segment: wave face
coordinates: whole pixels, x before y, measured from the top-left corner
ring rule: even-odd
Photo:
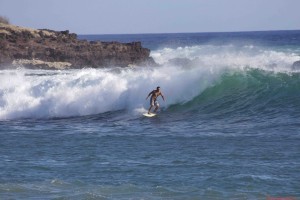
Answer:
[[[300,86],[300,74],[298,73],[294,74],[274,73],[256,69],[248,69],[244,71],[227,72],[223,74],[219,81],[212,87],[208,88],[192,100],[184,105],[182,108],[195,110],[195,108],[203,113],[217,117],[239,116],[237,117],[246,116],[263,116],[270,117],[276,115],[283,116],[283,114],[291,114],[300,116],[299,90]]]
[[[162,66],[157,67],[116,68],[110,69],[90,69],[59,71],[31,70],[21,69],[14,71],[7,70],[0,73],[0,119],[33,118],[45,118],[79,116],[90,115],[119,110],[126,110],[135,112],[144,112],[148,107],[148,101],[144,101],[148,93],[160,85],[167,101],[160,104],[167,109],[176,107],[185,106],[215,113],[227,110],[244,112],[246,110],[250,112],[272,109],[274,106],[295,108],[299,110],[299,95],[297,91],[300,85],[298,70],[292,70],[291,66],[295,61],[300,60],[300,56],[294,52],[273,50],[256,46],[215,45],[198,45],[186,47],[164,48],[153,51],[151,56]]]

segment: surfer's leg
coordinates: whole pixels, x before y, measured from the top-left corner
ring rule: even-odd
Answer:
[[[154,108],[154,113],[158,110],[159,106],[160,105],[156,105],[155,110]]]
[[[156,112],[158,110],[159,106],[159,105],[158,101],[155,101],[154,103],[156,107],[155,108],[154,112]]]
[[[150,114],[150,113],[152,106],[151,104],[150,107],[148,111],[148,114]]]
[[[150,103],[150,107],[148,111],[148,114],[150,114],[150,112],[155,103],[153,98],[151,96]]]

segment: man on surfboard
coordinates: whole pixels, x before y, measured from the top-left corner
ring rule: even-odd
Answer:
[[[158,96],[161,96],[164,101],[165,101],[164,97],[161,91],[160,92],[160,88],[159,85],[156,89],[156,90],[151,91],[148,95],[146,99],[146,101],[151,94],[150,103],[150,107],[148,111],[148,114],[150,114],[150,112],[153,106],[155,106],[154,113],[158,110],[159,106],[159,104],[157,100]]]

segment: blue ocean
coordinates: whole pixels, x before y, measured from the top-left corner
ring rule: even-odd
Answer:
[[[202,33],[111,35],[79,35],[80,39],[124,42],[141,41],[143,46],[151,50],[151,56],[159,66],[132,66],[125,68],[111,67],[99,69],[91,68],[64,70],[32,70],[20,68],[16,70],[0,70],[0,199],[137,199],[154,200],[158,199],[251,200],[262,200],[279,198],[290,199],[300,199],[300,67],[296,67],[292,64],[300,60],[300,31],[267,31],[262,32]],[[165,100],[159,99],[160,109],[155,117],[149,118],[142,116],[149,109],[149,100],[145,98],[157,86],[161,87]]]

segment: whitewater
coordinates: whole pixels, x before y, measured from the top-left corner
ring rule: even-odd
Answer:
[[[300,198],[300,156],[300,122],[300,68],[294,65],[300,58],[300,31],[271,31],[269,32],[214,33],[148,34],[124,35],[82,35],[81,39],[126,42],[141,41],[144,46],[151,49],[151,56],[159,66],[133,66],[122,68],[111,66],[99,69],[93,68],[62,70],[33,70],[22,68],[0,71],[0,199],[213,199],[257,199],[262,200],[275,198],[296,199]],[[157,86],[161,87],[165,101],[159,97],[160,109],[155,117],[147,118],[142,115],[149,109],[149,100],[145,98]]]

